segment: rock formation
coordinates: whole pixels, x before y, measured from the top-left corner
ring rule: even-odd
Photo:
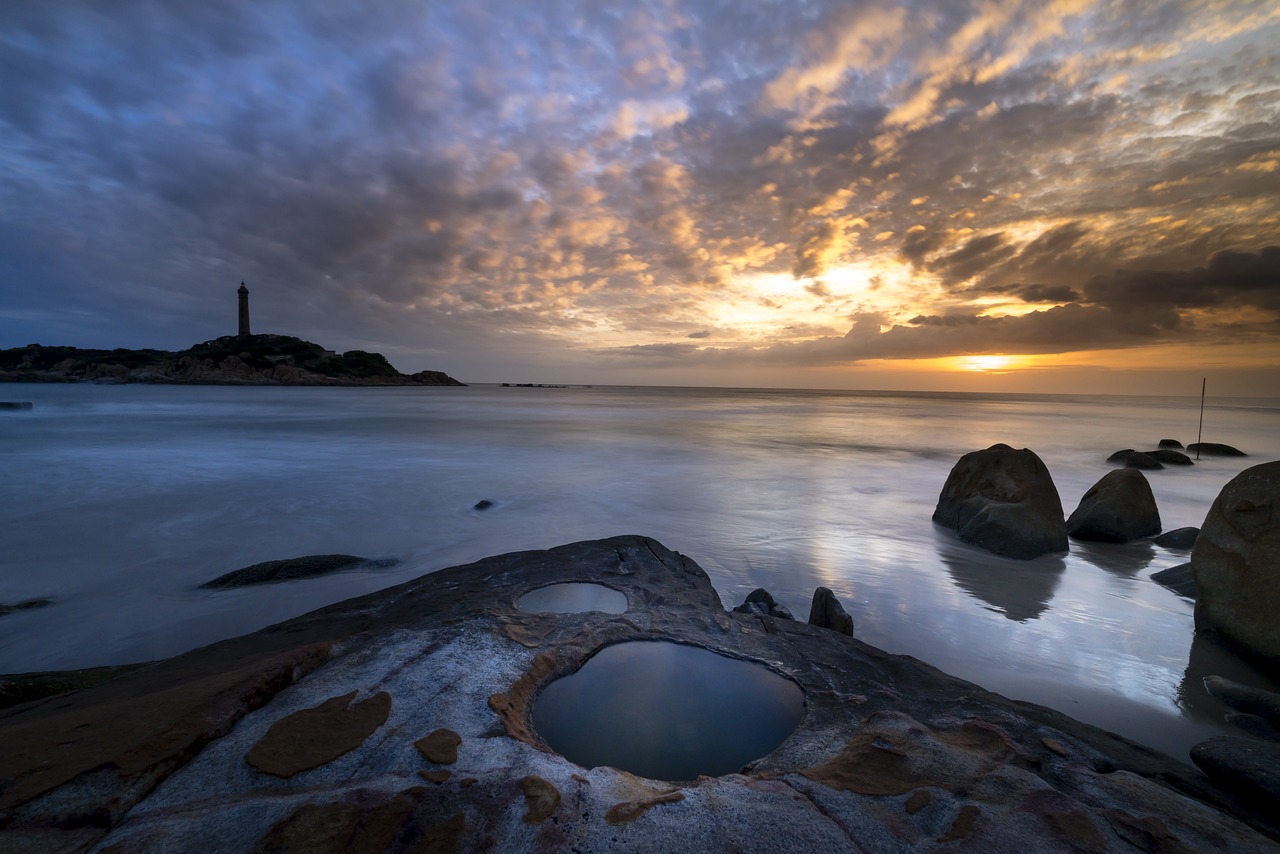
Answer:
[[[1267,666],[1273,672],[1280,672],[1280,558],[1280,461],[1249,467],[1229,482],[1218,495],[1205,519],[1191,555],[1191,564],[1198,592],[1195,616],[1197,629],[1210,629],[1234,646]]]
[[[369,560],[358,556],[339,554],[329,554],[268,561],[263,562],[230,572],[202,584],[201,588],[212,589],[236,587],[315,577],[347,569],[355,569],[363,567],[382,568],[395,565],[397,561],[389,559]]]
[[[749,593],[742,605],[733,608],[734,612],[741,613],[771,616],[782,619],[794,619],[793,615],[787,607],[777,602],[764,588],[758,588]]]
[[[1152,574],[1151,579],[1180,595],[1192,600],[1196,600],[1197,594],[1196,586],[1190,563],[1186,563],[1161,570]]]
[[[1049,472],[1038,456],[1028,449],[1015,450],[1005,444],[996,444],[987,449],[966,454],[954,466],[942,490],[932,520],[957,532],[962,540],[1002,555],[1020,559],[1030,559],[1046,553],[1067,551],[1068,547],[1060,498]]]
[[[1199,528],[1192,526],[1188,526],[1165,532],[1153,538],[1152,543],[1167,549],[1188,550],[1192,548],[1199,533]]]
[[[1232,446],[1226,444],[1206,442],[1200,442],[1196,443],[1192,443],[1186,447],[1186,450],[1191,453],[1205,454],[1213,456],[1232,456],[1236,457],[1247,456],[1246,453]]]
[[[854,624],[852,618],[844,609],[831,590],[820,585],[815,590],[812,600],[808,624],[832,630],[851,637],[854,633]]]
[[[1144,475],[1136,469],[1126,468],[1111,471],[1085,492],[1077,508],[1068,519],[1066,525],[1067,533],[1076,539],[1118,543],[1122,543],[1160,533],[1161,527],[1158,509],[1151,488]]]
[[[702,569],[651,539],[629,536],[501,556],[440,572],[128,672],[85,690],[0,711],[0,848],[7,851],[494,850],[896,850],[1275,851],[1276,813],[1217,787],[1187,765],[1048,709],[1006,699],[918,662],[805,623],[726,612]],[[531,711],[543,685],[578,669],[604,646],[660,638],[763,664],[804,688],[806,713],[782,745],[731,774],[681,783],[641,778],[609,767],[583,768],[550,751],[531,725]],[[604,582],[628,593],[627,613],[527,614],[512,604],[527,590],[557,582]]]

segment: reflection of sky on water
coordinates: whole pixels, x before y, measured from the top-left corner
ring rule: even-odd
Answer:
[[[1021,577],[1015,565],[964,544],[929,521],[943,482],[958,456],[998,441],[1034,449],[1050,467],[1067,513],[1106,471],[1110,451],[1194,434],[1198,401],[999,398],[637,389],[269,389],[30,386],[22,389],[36,409],[4,421],[6,478],[0,481],[0,542],[7,544],[0,602],[52,595],[57,605],[0,619],[0,671],[37,670],[154,658],[257,628],[326,604],[490,555],[624,533],[651,535],[703,565],[729,608],[761,586],[803,619],[815,586],[830,587],[854,618],[857,637],[1009,695],[1043,703],[1147,742],[1180,746],[1199,731],[1178,700],[1192,635],[1191,603],[1149,580],[1150,573],[1185,561],[1185,554],[1149,546],[1073,543],[1059,565]],[[1148,473],[1166,529],[1199,524],[1220,487],[1250,463],[1280,457],[1274,409],[1209,408],[1205,436],[1254,451],[1248,459],[1207,458],[1198,466]],[[237,591],[195,591],[202,581],[261,560],[333,552],[403,559],[396,568]],[[483,514],[471,509],[481,497],[498,503]]]

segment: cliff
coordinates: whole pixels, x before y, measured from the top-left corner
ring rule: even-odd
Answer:
[[[201,343],[179,352],[145,349],[133,350],[121,348],[110,350],[38,345],[0,350],[0,382],[75,382],[88,381],[133,383],[247,385],[364,386],[459,386],[466,385],[440,371],[423,371],[409,375],[400,373],[380,354],[354,350],[339,354],[293,336],[268,335],[226,336]]]

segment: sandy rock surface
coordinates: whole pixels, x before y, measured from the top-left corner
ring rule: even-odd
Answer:
[[[82,691],[8,709],[0,721],[0,849],[148,851],[354,850],[569,851],[777,850],[1276,851],[1277,827],[1185,764],[1042,707],[1008,700],[907,657],[890,655],[837,632],[791,620],[725,611],[704,571],[690,560],[645,537],[628,536],[496,557],[447,570],[136,670]],[[610,767],[580,768],[548,748],[531,726],[531,710],[544,683],[576,670],[602,645],[639,640],[671,640],[761,664],[804,688],[805,708],[799,726],[777,749],[724,776],[680,781],[649,780]],[[629,609],[623,613],[521,613],[513,603],[529,589],[566,581],[602,583],[627,595]]]

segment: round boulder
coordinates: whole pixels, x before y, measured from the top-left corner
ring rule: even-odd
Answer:
[[[1180,449],[1184,447],[1181,442],[1175,439],[1165,438],[1158,441],[1158,448],[1165,448]]]
[[[1186,449],[1187,450],[1194,453],[1221,456],[1247,456],[1247,454],[1232,446],[1220,443],[1202,442],[1189,444]]]
[[[962,540],[1001,555],[1019,559],[1030,559],[1047,553],[1067,551],[1068,547],[1060,498],[1047,467],[1033,451],[1026,449],[1016,450],[1005,444],[996,444],[987,449],[965,454],[954,466],[943,488],[932,519],[939,524],[957,531]]]
[[[1229,482],[1220,493],[1206,517],[1190,558],[1199,594],[1195,612],[1196,628],[1210,629],[1247,654],[1271,663],[1273,671],[1280,658],[1280,533],[1280,461],[1249,467]]]
[[[1077,508],[1068,519],[1066,525],[1067,534],[1077,539],[1105,542],[1123,543],[1160,533],[1161,527],[1160,517],[1151,488],[1144,475],[1136,468],[1124,468],[1109,472],[1084,494]]]

